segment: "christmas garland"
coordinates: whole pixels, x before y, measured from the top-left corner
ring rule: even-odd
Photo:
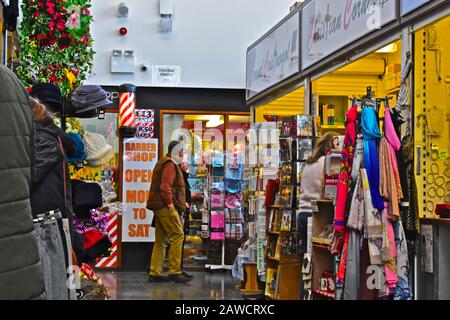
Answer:
[[[63,95],[66,96],[84,81],[91,72],[94,52],[92,46],[93,40],[90,34],[90,23],[94,20],[89,10],[91,0],[22,0],[23,19],[20,25],[19,33],[20,51],[18,62],[15,66],[16,73],[28,89],[36,83],[54,83],[60,87]]]

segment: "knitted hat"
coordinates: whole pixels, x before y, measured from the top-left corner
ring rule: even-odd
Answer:
[[[52,83],[39,83],[35,85],[31,89],[30,96],[38,99],[47,106],[50,111],[56,113],[62,113],[63,102],[61,92],[59,87]]]
[[[107,144],[105,137],[101,135],[96,133],[86,132],[83,139],[85,146],[85,151],[87,156],[87,160],[89,165],[94,167],[102,165],[107,163],[113,158],[114,154],[113,150],[111,146]]]
[[[75,148],[75,153],[73,157],[68,158],[68,162],[71,163],[84,160],[86,159],[85,148],[83,141],[80,136],[80,135],[74,133],[70,133],[69,135],[68,133],[69,138],[74,142]]]
[[[113,103],[112,101],[107,98],[107,92],[97,85],[82,85],[75,90],[72,94],[70,100],[72,105],[75,110],[76,114],[81,114],[86,112],[97,108],[104,107]]]

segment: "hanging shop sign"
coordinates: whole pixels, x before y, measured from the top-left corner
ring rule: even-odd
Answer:
[[[298,11],[255,46],[247,51],[246,62],[247,69],[246,75],[247,100],[268,88],[299,72],[299,40],[300,14]]]
[[[135,136],[137,138],[153,138],[154,136],[154,128],[155,110],[153,109],[137,109],[135,112],[135,125],[137,129]]]
[[[122,218],[122,242],[153,242],[155,238],[155,232],[151,224],[153,217],[153,212],[146,209],[147,200],[150,188],[153,171],[158,159],[158,139],[126,138],[123,143],[123,183],[122,200],[125,204],[125,208]]]
[[[430,2],[430,0],[401,0],[400,3],[400,7],[401,15],[403,16],[411,12],[412,11],[428,2]]]
[[[397,0],[313,0],[306,5],[303,9],[302,26],[302,64],[303,70],[307,68],[340,49],[358,39],[382,27],[397,18],[396,9]]]
[[[180,66],[156,65],[152,65],[152,85],[157,86],[170,87],[179,86],[181,77],[181,70]]]

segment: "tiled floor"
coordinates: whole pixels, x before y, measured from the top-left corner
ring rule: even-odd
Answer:
[[[107,287],[111,288],[111,300],[243,300],[236,285],[240,282],[232,278],[229,273],[218,271],[213,272],[190,272],[194,275],[194,279],[188,284],[178,284],[170,282],[164,283],[149,283],[147,274],[143,272],[97,272]]]

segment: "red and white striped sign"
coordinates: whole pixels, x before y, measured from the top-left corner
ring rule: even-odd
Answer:
[[[97,260],[95,267],[98,268],[118,268],[118,211],[111,214],[108,218],[107,223],[107,230],[109,239],[112,243],[111,252],[110,256],[102,258]]]
[[[134,126],[135,114],[135,93],[133,92],[122,92],[120,93],[119,104],[119,126]]]

